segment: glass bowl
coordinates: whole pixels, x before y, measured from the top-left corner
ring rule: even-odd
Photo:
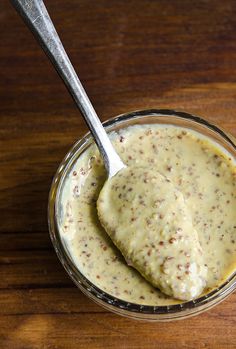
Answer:
[[[60,236],[59,229],[60,208],[59,201],[60,193],[66,178],[76,160],[93,141],[90,133],[87,133],[84,137],[75,144],[65,157],[58,169],[53,180],[49,196],[48,215],[49,228],[51,239],[57,254],[63,266],[71,278],[83,293],[100,305],[109,310],[121,315],[136,319],[155,321],[167,321],[181,319],[198,314],[209,309],[220,302],[236,289],[236,272],[227,281],[218,288],[203,296],[191,301],[180,304],[165,306],[159,306],[141,305],[124,301],[106,293],[88,280],[77,268],[73,262],[67,249]],[[210,138],[225,148],[231,155],[234,160],[236,157],[236,148],[235,139],[214,125],[199,117],[182,112],[178,112],[171,110],[153,110],[143,110],[127,113],[111,119],[107,121],[103,124],[107,132],[114,131],[124,128],[131,125],[150,124],[168,124],[185,127],[197,131]]]

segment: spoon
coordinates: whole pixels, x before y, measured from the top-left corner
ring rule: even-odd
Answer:
[[[101,223],[112,240],[120,250],[126,259],[130,260],[132,264],[147,280],[167,294],[183,300],[189,300],[201,293],[205,285],[206,270],[202,256],[202,253],[197,234],[193,228],[191,218],[185,205],[183,197],[165,177],[155,172],[136,167],[133,173],[134,168],[125,165],[113,147],[108,136],[99,119],[67,55],[42,0],[11,0],[13,5],[25,21],[48,56],[64,82],[83,116],[95,140],[104,162],[108,178],[100,193],[97,203],[98,215]],[[190,239],[189,232],[191,232],[192,245],[188,249],[186,265],[192,266],[195,272],[190,274],[184,272],[179,276],[183,282],[176,282],[174,277],[176,271],[169,257],[175,255],[176,262],[183,259],[181,253]],[[162,230],[158,230],[155,226],[160,226],[160,222],[155,223],[154,229],[144,223],[156,216],[156,209],[161,215],[162,205],[153,206],[153,200],[159,203],[161,194],[164,202],[167,198],[167,204],[163,213],[163,218],[169,219],[170,213],[175,213],[175,220],[171,220],[167,230],[164,235]],[[153,241],[156,241],[156,237],[163,239],[158,243],[168,245],[158,257],[153,253],[151,259],[151,249],[143,256],[147,241],[153,245]],[[140,204],[136,207],[138,196],[146,200],[146,209],[140,208]],[[181,228],[181,241],[176,248],[172,242],[177,241],[179,228]],[[134,211],[139,213],[135,224],[133,224],[133,218],[129,213]],[[176,207],[171,207],[177,198],[178,202]],[[126,189],[128,182],[131,186],[128,193]],[[122,221],[120,221],[120,214],[123,208]]]
[[[41,45],[46,54],[47,54],[53,65],[61,77],[73,98],[88,126],[102,156],[109,179],[110,178],[117,174],[122,169],[126,167],[119,156],[116,152],[91,103],[73,67],[58,35],[45,6],[42,0],[11,0],[11,2]]]

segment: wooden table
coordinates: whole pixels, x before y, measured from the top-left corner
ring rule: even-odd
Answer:
[[[51,181],[59,163],[70,147],[87,129],[65,88],[29,31],[7,1],[1,0],[0,5],[0,72],[1,76],[0,95],[0,132],[1,150],[0,189],[1,193],[0,206],[1,217],[0,224],[0,348],[21,349],[42,348],[46,349],[97,348],[195,348],[236,348],[236,294],[232,295],[225,301],[205,314],[182,321],[170,323],[143,323],[120,317],[101,308],[88,299],[75,287],[58,261],[49,239],[47,223],[47,199]],[[98,113],[103,120],[123,112],[144,108],[173,108],[202,115],[236,136],[236,4],[234,0],[190,1],[96,0],[48,0],[46,3],[60,35],[71,58]]]

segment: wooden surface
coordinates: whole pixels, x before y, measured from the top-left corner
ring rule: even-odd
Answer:
[[[236,348],[236,294],[232,295],[225,301],[205,314],[179,322],[167,323],[145,323],[129,320],[105,311],[84,296],[72,283],[60,264],[51,245],[48,234],[46,209],[50,183],[60,161],[70,147],[87,129],[64,86],[28,30],[7,1],[1,0],[0,5],[0,157],[0,251],[0,348],[20,349],[129,348],[197,348]],[[236,1],[142,0],[119,1],[111,0],[48,0],[46,3],[60,35],[75,67],[98,113],[103,120],[120,113],[141,108],[168,107],[198,114],[219,125],[236,136]]]

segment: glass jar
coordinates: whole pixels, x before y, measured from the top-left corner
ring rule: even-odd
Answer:
[[[152,306],[141,305],[124,301],[104,292],[86,278],[76,266],[71,258],[68,250],[61,238],[59,228],[59,223],[61,215],[60,195],[66,178],[74,164],[81,155],[90,145],[93,141],[90,133],[88,133],[72,147],[60,165],[53,180],[49,196],[48,215],[49,228],[51,239],[57,254],[62,264],[71,278],[78,287],[83,292],[90,298],[103,307],[118,314],[132,318],[153,321],[168,321],[177,319],[181,319],[201,313],[222,301],[226,297],[236,289],[236,272],[223,284],[209,293],[194,300],[179,304],[164,306]],[[178,112],[171,110],[153,110],[143,110],[127,113],[111,119],[107,121],[103,124],[107,132],[116,131],[131,125],[154,124],[167,124],[184,127],[197,131],[215,141],[231,154],[232,158],[236,160],[236,148],[235,139],[216,126],[199,117],[182,112]]]

